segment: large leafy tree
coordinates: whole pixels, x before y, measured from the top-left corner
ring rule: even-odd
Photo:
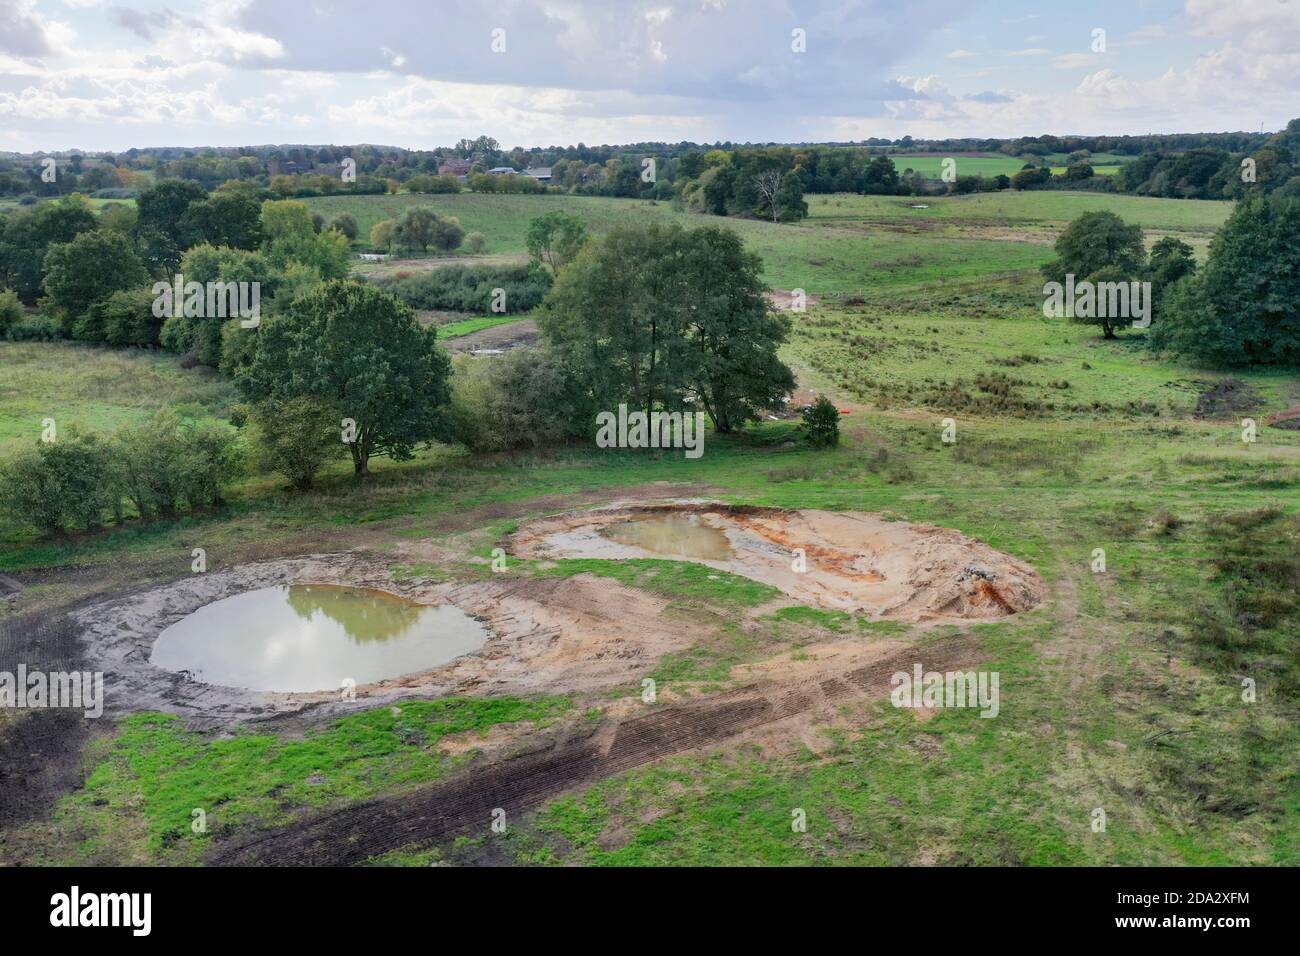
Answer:
[[[439,251],[451,251],[459,246],[466,234],[456,217],[441,217],[435,210],[425,207],[414,207],[407,210],[397,222],[394,229],[394,238],[397,244],[408,249],[419,249],[426,252],[431,245]]]
[[[1068,274],[1073,274],[1077,283],[1103,268],[1114,267],[1130,275],[1136,275],[1144,266],[1146,259],[1141,228],[1136,225],[1127,225],[1117,214],[1107,211],[1093,211],[1082,214],[1067,226],[1055,243],[1057,258],[1042,267],[1042,273],[1048,280],[1064,283]]]
[[[409,307],[375,287],[350,281],[332,281],[293,302],[287,313],[259,329],[253,361],[243,370],[238,384],[251,400],[285,400],[308,395],[334,403],[342,417],[355,422],[349,445],[357,475],[368,475],[368,461],[377,454],[403,460],[411,458],[418,446],[446,435],[443,409],[449,398],[449,358],[437,344],[435,328],[422,328]]]
[[[0,232],[0,286],[11,288],[27,303],[34,303],[41,293],[45,258],[50,246],[60,243],[69,243],[80,234],[96,229],[98,222],[84,196],[74,194],[58,201],[43,203],[30,213],[21,213],[8,218]]]
[[[1161,321],[1152,327],[1151,346],[1180,352],[1204,363],[1217,366],[1271,365],[1300,366],[1300,219],[1300,198],[1258,196],[1241,201],[1212,241],[1204,269],[1175,283],[1165,300]]]
[[[705,227],[685,233],[683,255],[672,260],[685,271],[682,283],[673,290],[684,297],[680,332],[686,343],[675,366],[681,373],[680,388],[703,407],[720,433],[730,432],[747,421],[757,419],[761,411],[780,406],[796,384],[792,373],[777,356],[778,347],[790,336],[790,321],[770,307],[761,277],[761,261],[757,255],[745,251],[738,235],[727,228]]]
[[[1137,279],[1146,267],[1147,258],[1140,226],[1127,224],[1117,215],[1108,211],[1091,211],[1081,215],[1067,226],[1055,243],[1057,258],[1041,267],[1041,272],[1049,281],[1067,285],[1068,277],[1072,275],[1076,284],[1086,281],[1097,285],[1103,283],[1122,283]],[[1106,309],[1097,308],[1091,316],[1072,315],[1072,321],[1100,325],[1105,338],[1112,339],[1127,317],[1108,314]]]
[[[738,237],[728,230],[709,227],[688,231],[677,225],[617,227],[598,243],[590,243],[559,276],[540,317],[542,330],[569,380],[588,403],[587,413],[612,409],[624,402],[642,410],[704,408],[720,432],[730,431],[778,403],[794,383],[790,372],[775,355],[788,333],[788,322],[772,312],[764,296],[758,257],[745,252]]]
[[[549,268],[553,274],[558,274],[561,268],[575,257],[588,237],[585,225],[579,218],[561,210],[555,210],[529,221],[526,239],[527,248],[534,263]]]
[[[261,241],[261,206],[255,195],[248,189],[223,189],[214,192],[209,198],[190,205],[185,214],[182,228],[187,246],[202,243],[248,250],[256,249]]]
[[[121,234],[104,231],[81,233],[70,242],[51,246],[46,256],[44,285],[51,304],[60,314],[66,332],[71,334],[77,321],[91,306],[116,292],[142,285],[147,281],[148,275],[131,242]]]
[[[186,215],[191,205],[201,202],[208,196],[202,186],[197,183],[185,180],[174,179],[163,181],[142,191],[137,198],[138,218],[135,231],[145,251],[145,257],[151,267],[169,274],[175,271],[186,248],[195,241]]]

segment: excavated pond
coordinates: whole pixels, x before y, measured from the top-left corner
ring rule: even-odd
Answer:
[[[613,560],[654,557],[691,561],[769,584],[806,605],[915,622],[996,619],[1040,605],[1047,591],[1037,573],[1024,562],[950,529],[889,520],[877,514],[732,506],[706,502],[678,502],[649,505],[620,506],[563,514],[526,523],[513,537],[513,552],[535,559],[594,558]]]
[[[154,665],[204,683],[257,691],[308,692],[338,689],[348,680],[361,685],[427,670],[479,649],[489,636],[485,626],[453,605],[423,605],[377,590],[329,585],[294,584],[260,588],[231,596],[203,606],[161,632],[150,659]]]

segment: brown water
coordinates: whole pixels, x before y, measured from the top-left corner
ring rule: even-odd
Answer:
[[[705,560],[726,561],[731,557],[732,549],[724,531],[705,525],[696,514],[671,514],[663,516],[640,518],[612,525],[603,530],[604,535],[621,544],[638,547],[656,553],[675,557]]]
[[[261,691],[301,692],[339,689],[349,677],[358,685],[426,670],[477,650],[489,636],[486,627],[456,607],[419,605],[377,590],[322,585],[291,585],[265,588],[235,595],[201,608],[160,633],[151,656],[152,664],[171,671],[185,671],[201,682]]]

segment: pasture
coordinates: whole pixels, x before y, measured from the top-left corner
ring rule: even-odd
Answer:
[[[349,211],[362,227],[426,204],[485,234],[490,257],[520,257],[529,219],[557,207],[581,217],[596,235],[631,220],[734,228],[762,259],[769,284],[814,295],[783,351],[804,399],[823,391],[843,410],[841,447],[820,453],[798,443],[792,422],[763,422],[731,437],[709,434],[702,458],[571,447],[478,457],[438,444],[408,462],[377,461],[368,485],[331,466],[316,492],[295,496],[263,476],[235,488],[227,509],[66,540],[42,540],[0,525],[0,568],[33,584],[12,601],[12,612],[64,606],[94,593],[175,579],[187,572],[192,547],[204,545],[215,569],[285,555],[358,547],[389,566],[395,579],[484,579],[491,551],[528,519],[620,498],[704,497],[758,506],[868,512],[955,529],[1033,565],[1051,593],[1042,607],[989,624],[887,627],[811,608],[772,608],[769,594],[692,565],[518,562],[509,571],[520,588],[550,588],[566,576],[603,575],[652,597],[668,621],[699,636],[688,646],[642,662],[667,704],[708,703],[752,685],[756,674],[792,675],[891,639],[937,655],[947,639],[967,639],[1004,684],[1002,716],[987,722],[970,710],[918,715],[866,697],[713,747],[670,755],[545,800],[502,835],[410,843],[368,861],[380,865],[499,861],[533,864],[828,864],[1294,865],[1300,861],[1294,764],[1294,636],[1263,627],[1245,650],[1221,633],[1242,591],[1266,587],[1230,556],[1245,543],[1280,562],[1296,533],[1300,432],[1261,425],[1257,443],[1241,441],[1241,417],[1267,418],[1300,403],[1300,381],[1288,373],[1211,373],[1147,351],[1137,329],[1105,342],[1095,328],[1042,317],[1040,266],[1064,224],[1088,209],[1111,209],[1155,235],[1178,235],[1202,249],[1230,211],[1228,204],[1037,191],[937,198],[809,196],[810,218],[794,225],[698,216],[661,204],[589,197],[492,195],[335,197],[307,201],[327,218]],[[638,706],[640,679],[612,688],[424,708],[399,716],[385,707],[311,731],[266,725],[222,739],[152,714],[121,721],[87,750],[87,786],[60,801],[50,820],[17,833],[0,852],[28,862],[201,862],[211,843],[187,827],[194,775],[206,766],[222,768],[203,798],[229,809],[223,827],[292,826],[308,814],[382,796],[405,797],[497,747],[591,733]],[[106,430],[165,406],[220,419],[235,396],[228,383],[156,353],[0,342],[0,448],[13,446],[44,415]],[[1258,704],[1243,705],[1234,665],[1247,654],[1266,676]],[[1245,386],[1231,409],[1204,402],[1230,376]],[[466,334],[508,317],[467,317],[441,333]],[[808,830],[791,839],[791,807],[806,810]],[[1108,814],[1104,833],[1090,826],[1097,807]],[[954,420],[956,442],[941,440],[944,419]]]

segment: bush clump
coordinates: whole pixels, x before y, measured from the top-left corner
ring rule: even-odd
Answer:
[[[483,313],[494,312],[495,299],[500,298],[506,314],[519,314],[529,312],[541,302],[550,288],[550,277],[544,272],[526,267],[450,266],[379,282],[380,287],[413,308],[420,310],[441,310]],[[495,289],[503,290],[504,296],[496,297]]]
[[[839,411],[832,401],[824,395],[820,395],[814,403],[804,408],[802,412],[802,424],[805,440],[814,447],[825,448],[837,446],[839,442]]]

